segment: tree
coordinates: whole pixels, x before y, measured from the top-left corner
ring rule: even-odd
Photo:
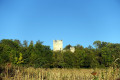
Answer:
[[[7,39],[3,39],[2,41],[1,39],[1,44],[7,45],[8,46],[15,50],[17,49],[18,51],[19,45],[17,43],[12,40]]]
[[[51,62],[52,52],[49,46],[42,45],[43,42],[37,41],[35,45],[35,53],[37,54],[37,58],[35,62],[37,68],[38,67],[46,67],[44,66],[48,67],[45,65],[49,65],[47,64]]]
[[[66,65],[64,61],[63,54],[65,53],[58,52],[54,52],[52,57],[53,59],[53,61],[51,67],[63,68],[67,66]]]
[[[73,53],[69,51],[65,51],[67,52],[64,52],[63,56],[65,64],[66,64],[65,67],[68,68],[73,68],[74,66],[75,61],[74,63],[75,59],[75,57]]]
[[[26,47],[28,47],[28,41],[24,40],[23,42],[23,46]]]
[[[22,45],[20,41],[16,39],[13,41],[16,42],[21,48],[22,46]]]
[[[72,47],[70,44],[68,45],[63,49],[67,50],[70,50],[70,47]]]
[[[83,50],[84,48],[82,45],[78,44],[75,46],[75,49]]]
[[[94,41],[93,45],[97,48],[100,49],[101,47],[101,41]]]
[[[94,48],[90,45],[89,44],[88,49],[92,49]]]
[[[102,55],[102,64],[106,65],[104,66],[107,67],[108,67],[112,64],[113,60],[112,54],[110,49],[106,47],[102,47],[101,49]]]

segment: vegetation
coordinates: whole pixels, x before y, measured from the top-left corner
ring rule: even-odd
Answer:
[[[119,71],[120,63],[120,44],[109,43],[107,42],[95,41],[93,44],[95,47],[89,46],[85,48],[79,44],[75,46],[75,52],[70,52],[70,49],[68,49],[72,46],[70,44],[65,47],[63,52],[60,51],[54,52],[50,49],[50,46],[43,45],[43,42],[39,41],[37,41],[34,45],[32,40],[29,45],[25,39],[23,42],[23,44],[18,40],[2,39],[4,40],[0,40],[0,76],[1,76],[5,78],[5,80],[8,78],[12,80],[21,80],[22,77],[22,80],[32,80],[36,79],[39,80],[43,79],[42,80],[48,79],[46,80],[80,80],[84,79],[87,80],[93,79],[91,80],[106,80],[113,79],[113,80],[119,77],[120,77],[120,69]],[[80,72],[83,70],[80,68],[92,68],[90,69],[83,69],[87,72]],[[99,68],[99,70],[93,70],[97,68]],[[89,75],[86,74],[89,73]],[[74,68],[76,69],[71,69]]]
[[[92,44],[96,47],[94,48],[91,46],[84,48],[83,46],[79,45],[74,46],[76,50],[75,51],[74,53],[73,53],[69,51],[70,44],[65,47],[64,49],[66,49],[66,52],[53,52],[50,48],[50,46],[43,45],[43,42],[37,41],[34,45],[32,40],[28,46],[28,44],[27,40],[23,41],[23,45],[19,40],[14,40],[4,39],[0,41],[0,65],[4,65],[7,63],[11,63],[14,65],[23,66],[39,68],[86,68],[107,67],[113,66],[113,62],[117,59],[118,59],[116,62],[118,68],[120,64],[118,64],[120,62],[119,57],[120,59],[120,44],[109,43],[107,42],[96,41]]]
[[[3,80],[119,80],[120,78],[119,79],[120,75],[120,69],[106,68],[108,69],[94,69],[96,70],[90,69],[64,69],[58,68],[48,69],[42,68],[38,68],[28,67],[30,68],[21,67],[18,71],[18,69],[15,70],[14,75],[15,76],[11,76],[14,74],[10,74],[10,73],[9,71],[8,76],[6,73],[4,78],[3,76]]]

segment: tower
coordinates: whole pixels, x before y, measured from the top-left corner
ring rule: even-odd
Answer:
[[[53,51],[62,51],[63,49],[63,41],[61,40],[53,40]]]

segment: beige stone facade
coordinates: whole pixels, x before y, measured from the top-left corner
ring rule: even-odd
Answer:
[[[74,53],[75,51],[75,47],[70,47],[70,51]]]
[[[53,40],[53,51],[62,51],[63,49],[63,41],[61,40]]]
[[[63,41],[61,40],[53,40],[53,51],[60,51],[65,52],[67,50],[63,50]],[[70,49],[69,50],[74,53],[75,51],[75,47],[70,47]]]

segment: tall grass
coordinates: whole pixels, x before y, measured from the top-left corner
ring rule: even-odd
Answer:
[[[92,69],[57,69],[59,68],[48,69],[36,68],[36,69],[32,67],[27,68],[23,67],[18,68],[14,67],[13,70],[15,71],[10,71],[14,73],[14,76],[10,76],[11,74],[8,68],[8,72],[7,73],[5,72],[1,73],[1,76],[3,80],[117,80],[120,76],[120,70],[118,68],[114,69],[111,67],[112,68],[100,69],[94,69],[96,70]],[[93,75],[94,74],[96,75]],[[98,78],[95,78],[96,77]]]

